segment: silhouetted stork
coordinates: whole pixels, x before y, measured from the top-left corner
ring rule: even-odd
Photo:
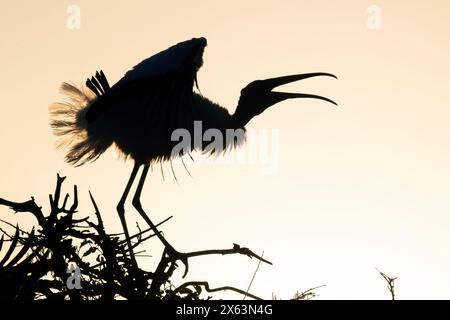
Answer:
[[[202,121],[202,131],[214,128],[224,132],[228,129],[243,129],[250,120],[271,106],[286,99],[299,98],[308,98],[319,99],[336,104],[331,100],[318,95],[272,91],[275,87],[303,79],[319,76],[335,76],[328,73],[314,73],[293,75],[254,81],[242,89],[240,98],[234,114],[230,114],[227,110],[194,91],[194,84],[197,85],[197,72],[203,63],[202,56],[207,42],[205,38],[195,38],[177,44],[143,61],[130,70],[111,89],[102,71],[86,81],[86,87],[79,88],[67,83],[62,83],[62,92],[70,99],[64,103],[55,103],[50,107],[51,125],[56,135],[61,137],[58,146],[69,147],[65,160],[74,165],[80,165],[95,160],[112,145],[116,145],[125,157],[131,157],[135,163],[123,194],[117,206],[117,210],[124,230],[132,261],[136,263],[125,218],[124,204],[140,167],[144,167],[133,199],[132,204],[171,253],[177,253],[158,231],[141,206],[140,197],[149,168],[152,163],[170,160],[179,154],[173,154],[172,150],[178,142],[171,139],[172,132],[179,128],[184,128],[194,135],[194,121]],[[228,147],[234,147],[241,143],[244,139],[235,139],[225,142],[224,150]],[[205,144],[190,145],[190,149],[205,149]]]

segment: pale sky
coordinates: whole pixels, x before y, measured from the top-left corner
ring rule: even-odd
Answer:
[[[119,3],[108,1],[1,1],[0,26],[1,77],[0,142],[3,151],[0,160],[0,197],[15,201],[24,201],[34,194],[38,203],[48,209],[48,193],[53,191],[57,172],[68,177],[64,190],[70,192],[74,183],[79,186],[80,212],[93,213],[87,191],[92,191],[112,233],[122,230],[115,209],[133,164],[115,160],[113,151],[106,153],[95,163],[77,168],[64,164],[64,151],[55,149],[55,140],[48,123],[48,106],[62,98],[57,89],[62,81],[81,83],[97,70],[103,69],[112,84],[138,62],[180,41],[202,36],[208,39],[203,66],[198,75],[201,93],[234,111],[241,89],[252,80],[296,73],[323,71],[336,74],[340,79],[313,79],[289,85],[286,90],[324,95],[339,102],[338,108],[317,100],[287,101],[273,107],[249,123],[247,128],[261,138],[246,145],[260,150],[255,164],[187,163],[192,179],[179,164],[175,166],[179,183],[172,178],[169,164],[165,166],[165,182],[158,169],[149,175],[142,197],[143,206],[154,222],[175,215],[162,229],[168,240],[180,251],[231,247],[233,242],[249,247],[273,262],[273,266],[261,265],[252,286],[252,293],[270,299],[273,292],[282,298],[289,298],[297,291],[324,284],[317,299],[389,299],[386,285],[375,268],[397,277],[396,292],[399,299],[450,299],[450,196],[450,104],[450,44],[448,40],[450,5],[448,1],[225,1],[128,1]],[[230,285],[246,289],[258,262],[234,255],[192,259],[188,280],[208,280],[212,287]],[[160,256],[161,245],[155,241],[145,247],[154,257],[139,259],[141,265],[150,269]],[[80,6],[80,30],[67,28],[68,5]],[[380,30],[368,28],[368,7],[374,4],[381,10]],[[126,207],[128,225],[144,224],[129,202]],[[29,223],[22,213],[14,217],[7,208],[0,207],[0,218]],[[269,158],[264,158],[264,144],[259,144],[265,134],[275,134],[275,140],[269,140]],[[277,160],[277,169],[269,176],[260,169]]]

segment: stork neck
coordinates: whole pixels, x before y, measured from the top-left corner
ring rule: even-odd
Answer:
[[[244,128],[246,125],[254,116],[247,113],[243,113],[239,106],[236,109],[236,110],[231,117],[232,124],[234,128]]]

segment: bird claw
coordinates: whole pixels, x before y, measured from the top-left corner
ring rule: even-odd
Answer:
[[[183,278],[185,278],[187,274],[189,269],[188,258],[186,255],[186,254],[179,252],[176,250],[171,246],[166,248],[166,253],[170,259],[174,262],[175,262],[178,260],[179,260],[184,264],[185,268],[184,275],[183,273]]]

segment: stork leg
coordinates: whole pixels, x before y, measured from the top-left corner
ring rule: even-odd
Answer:
[[[126,240],[127,245],[130,252],[130,256],[132,261],[135,266],[137,266],[137,263],[134,254],[126,222],[125,215],[124,205],[132,185],[135,179],[140,166],[139,164],[135,163],[129,179],[126,186],[123,194],[116,208],[123,228],[125,234]]]
[[[155,234],[164,245],[169,254],[179,254],[168,242],[162,235],[160,232],[144,211],[141,204],[140,199],[141,194],[149,168],[149,164],[145,164],[143,169],[132,203],[133,205],[143,218],[150,227]]]

